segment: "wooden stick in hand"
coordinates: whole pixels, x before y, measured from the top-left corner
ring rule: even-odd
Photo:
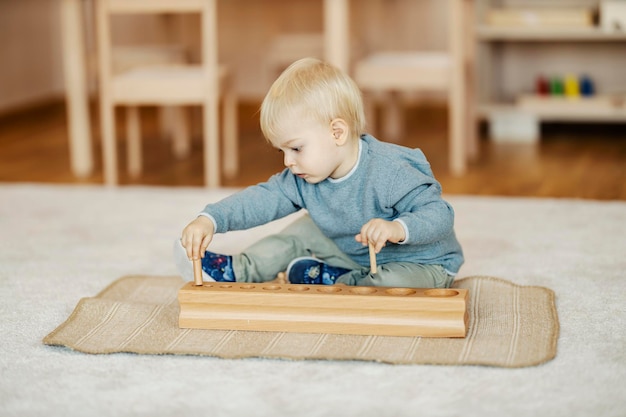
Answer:
[[[196,286],[202,286],[203,284],[202,270],[201,259],[193,260],[194,281]]]
[[[369,242],[369,247],[370,265],[372,275],[377,273],[377,268],[376,255],[374,246],[372,242]]]

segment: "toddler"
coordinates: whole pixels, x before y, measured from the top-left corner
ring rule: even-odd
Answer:
[[[382,142],[364,132],[365,121],[361,93],[352,79],[335,67],[313,58],[304,58],[290,65],[272,85],[261,105],[260,114],[261,129],[268,142],[283,154],[285,169],[265,182],[247,188],[214,204],[207,205],[197,218],[187,225],[174,245],[178,268],[186,279],[193,280],[191,259],[201,259],[204,281],[266,282],[285,270],[288,282],[303,284],[335,284],[426,288],[449,287],[463,262],[462,249],[454,234],[454,210],[441,196],[441,190],[423,153],[419,150]],[[291,214],[306,209],[306,214],[279,233],[260,240],[238,255],[217,254],[207,250],[214,234],[251,228]],[[372,243],[377,254],[378,272],[370,273],[368,243]]]

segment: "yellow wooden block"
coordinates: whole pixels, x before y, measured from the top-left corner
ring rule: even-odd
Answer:
[[[468,291],[464,289],[426,289],[352,286],[335,285],[331,286],[315,285],[264,283],[205,283],[200,287],[191,282],[180,289],[178,296],[180,306],[179,327],[184,328],[338,334],[400,336],[445,337],[466,337],[468,321],[467,307]]]

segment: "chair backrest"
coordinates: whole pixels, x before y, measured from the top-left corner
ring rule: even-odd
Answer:
[[[447,23],[448,47],[446,51],[436,52],[425,52],[413,51],[373,53],[355,62],[354,77],[356,82],[364,91],[377,93],[385,92],[389,98],[390,93],[407,92],[446,92],[449,104],[450,167],[452,173],[461,173],[465,171],[466,149],[466,140],[469,144],[474,140],[468,124],[469,116],[473,110],[470,105],[468,83],[470,75],[468,47],[470,42],[465,38],[467,31],[467,19],[470,14],[471,0],[447,0]],[[397,141],[401,135],[401,130],[394,125],[400,126],[401,113],[398,108],[397,100],[391,100],[385,107],[388,121],[387,137]],[[370,115],[374,113],[370,105]],[[374,118],[370,116],[370,123]]]
[[[197,70],[201,71],[204,79],[202,91],[218,91],[218,79],[219,75],[217,45],[217,20],[216,15],[217,11],[216,0],[97,0],[96,20],[98,35],[99,63],[99,75],[101,79],[101,86],[110,86],[113,73],[112,39],[110,18],[115,15],[134,14],[195,13],[199,13],[201,17],[201,65]],[[103,88],[103,90],[110,90],[110,88]]]
[[[463,30],[460,18],[464,0],[447,0],[447,8],[448,14],[445,25],[448,41],[448,47],[442,51],[398,50],[372,51],[354,62],[354,76],[357,82],[362,88],[377,90],[424,90],[441,91],[449,90],[454,82],[454,71],[461,67],[462,61],[459,37]],[[399,13],[398,9],[392,12]]]

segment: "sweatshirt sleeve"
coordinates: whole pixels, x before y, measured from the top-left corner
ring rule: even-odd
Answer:
[[[389,204],[393,206],[398,213],[397,219],[404,223],[408,231],[408,239],[403,243],[411,245],[429,244],[443,239],[453,232],[454,212],[452,208],[441,196],[441,186],[432,176],[425,173],[415,167],[408,164],[396,171],[396,177],[389,188]]]
[[[215,219],[216,233],[223,233],[228,231],[249,229],[286,216],[297,211],[303,207],[299,196],[296,178],[287,170],[275,175],[266,182],[251,186],[216,203],[210,204],[205,207],[201,214],[207,215]]]

